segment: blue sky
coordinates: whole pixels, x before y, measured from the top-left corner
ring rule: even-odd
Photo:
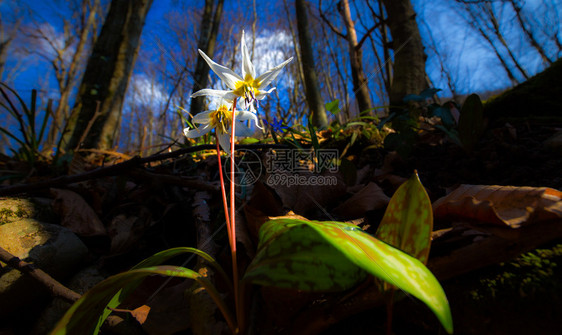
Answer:
[[[443,88],[442,97],[449,94],[444,76],[441,72],[437,56],[432,52],[428,32],[432,33],[434,42],[458,86],[459,93],[481,92],[509,87],[511,83],[489,46],[469,26],[463,16],[454,10],[454,0],[415,0],[414,4],[428,56],[426,70],[435,87]],[[155,0],[148,15],[143,32],[141,48],[130,87],[136,87],[136,101],[161,107],[171,87],[162,81],[162,74],[156,75],[156,82],[147,70],[160,65],[168,69],[181,65],[182,53],[169,26],[185,24],[187,33],[194,37],[201,17],[194,15],[193,8],[202,7],[204,1]],[[286,15],[283,3],[256,0],[257,25],[255,58],[259,72],[293,55],[292,41],[286,27]],[[40,88],[43,97],[49,96],[56,99],[57,93],[53,70],[40,56],[11,53],[7,65],[12,67],[19,63],[20,67],[12,84],[25,98],[32,88]],[[22,12],[24,25],[29,25],[32,20],[42,20],[41,25],[50,24],[55,35],[62,33],[62,17],[70,15],[65,0],[42,1],[0,1],[0,10],[4,25],[14,19],[13,10],[24,4],[30,9]],[[227,60],[238,40],[241,30],[251,33],[251,24],[254,19],[252,0],[234,1],[226,0],[223,15],[223,26],[233,25],[230,37],[225,35],[226,29],[222,30],[217,47],[218,60]],[[522,34],[514,29],[517,23],[512,13],[504,11],[500,23],[510,45],[531,75],[545,68],[539,56],[528,44]],[[554,31],[561,31],[562,0],[553,0],[553,6],[549,7],[541,0],[524,1],[524,10],[534,15],[533,19],[540,33],[540,20],[544,20]],[[276,83],[282,101],[292,81],[286,76],[281,76]],[[364,31],[356,15],[363,13],[356,11],[355,6],[359,0],[351,0],[352,14],[356,19],[357,34],[361,37]],[[368,54],[364,51],[367,76],[378,71]],[[334,9],[337,0],[323,0],[323,10]],[[323,41],[317,41],[318,49],[331,47]],[[556,45],[544,42],[546,46],[554,53]],[[312,8],[318,8],[318,1],[310,1]],[[335,25],[341,25],[336,14],[333,18]],[[197,56],[195,46],[191,45],[193,56]],[[131,89],[128,97],[134,96]],[[345,70],[345,64],[338,64]],[[310,19],[312,25],[317,21]],[[380,100],[374,104],[383,104]],[[290,6],[294,1],[288,0]],[[323,97],[327,100],[333,97]]]

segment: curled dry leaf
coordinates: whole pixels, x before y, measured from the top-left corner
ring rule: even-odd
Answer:
[[[448,195],[438,200],[433,204],[435,217],[443,219],[470,219],[485,223],[504,225],[513,228],[518,228],[522,225],[551,219],[562,218],[562,192],[551,188],[539,187],[490,186],[476,185],[462,185]]]
[[[68,228],[80,236],[90,236],[105,235],[106,233],[105,227],[94,211],[80,195],[70,190],[56,189],[50,189],[51,194],[54,196],[53,207],[54,211],[61,217],[61,225]]]
[[[296,174],[285,172],[279,172],[274,175],[282,182],[271,186],[280,198],[285,208],[292,210],[296,213],[307,216],[311,212],[323,212],[325,208],[336,202],[346,191],[346,187],[343,178],[340,174],[327,172],[317,175],[310,173]]]
[[[370,182],[351,197],[334,209],[333,213],[345,219],[358,218],[364,216],[367,211],[379,209],[388,205],[390,199],[376,183]]]
[[[130,312],[132,313],[131,314],[141,325],[144,324],[147,318],[151,308],[147,305],[143,305]]]

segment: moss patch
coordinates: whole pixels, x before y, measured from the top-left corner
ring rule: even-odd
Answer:
[[[562,120],[562,100],[559,93],[562,92],[562,59],[559,59],[548,68],[526,81],[487,101],[484,106],[484,112],[486,116],[492,120],[507,118],[528,118],[541,120],[548,119]]]
[[[16,205],[16,209],[15,210],[8,208],[0,208],[0,225],[2,225],[6,223],[11,222],[15,219],[29,218],[30,217],[30,213],[29,213],[20,205]]]

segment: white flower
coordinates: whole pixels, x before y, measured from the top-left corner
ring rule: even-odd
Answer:
[[[188,138],[194,138],[199,137],[209,132],[214,128],[216,129],[216,133],[220,146],[226,153],[230,154],[230,139],[232,119],[232,112],[226,105],[222,104],[215,110],[213,110],[199,113],[192,118],[192,122],[202,125],[201,127],[193,128],[188,127],[184,129],[184,135]],[[251,136],[253,132],[241,121],[254,120],[257,124],[257,117],[255,114],[248,111],[237,110],[236,115],[235,136]]]
[[[228,101],[232,101],[243,96],[247,107],[254,101],[263,99],[268,94],[275,90],[274,87],[266,91],[265,88],[278,76],[281,71],[288,63],[292,61],[292,57],[277,66],[272,68],[256,78],[255,68],[250,59],[249,53],[244,38],[244,32],[242,32],[241,46],[242,56],[242,76],[240,76],[230,69],[215,62],[208,57],[202,50],[198,51],[210,67],[224,82],[230,90],[225,90],[203,89],[192,94],[191,98],[201,96],[218,96]]]

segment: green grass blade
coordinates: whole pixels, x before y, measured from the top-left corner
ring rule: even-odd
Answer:
[[[216,303],[223,314],[232,330],[236,329],[235,322],[218,292],[210,282],[198,273],[192,270],[175,266],[158,266],[133,270],[118,274],[108,278],[95,286],[81,297],[65,314],[58,323],[51,333],[53,335],[78,334],[96,334],[95,329],[97,324],[107,305],[121,289],[152,275],[156,275],[187,278],[195,280],[204,287]]]

